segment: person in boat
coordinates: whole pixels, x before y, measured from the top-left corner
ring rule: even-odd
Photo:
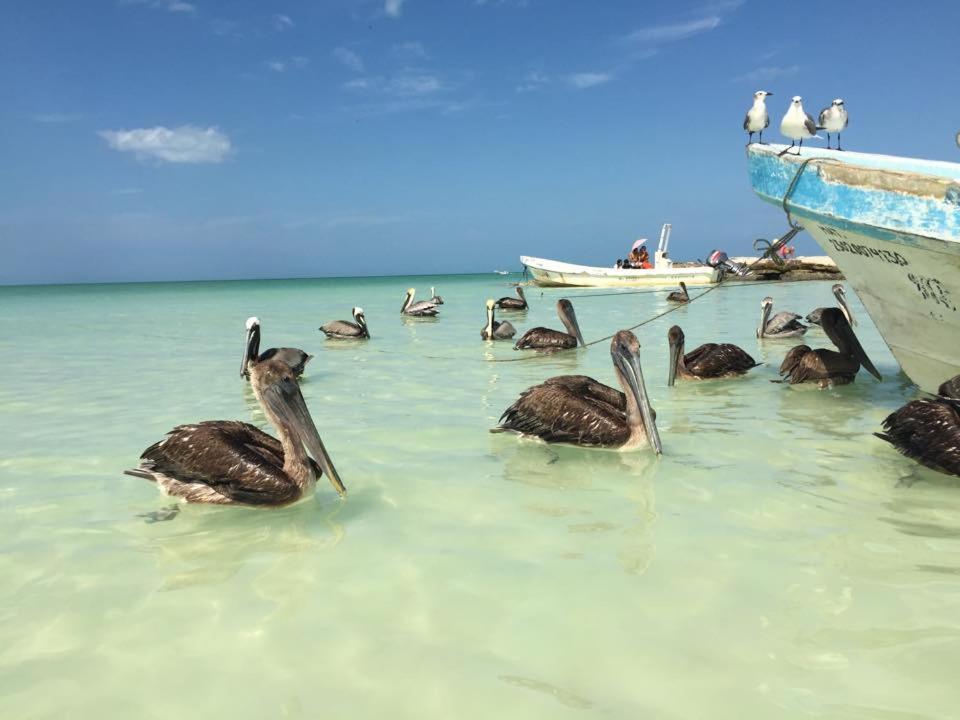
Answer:
[[[647,248],[643,244],[635,245],[628,257],[628,266],[625,262],[624,267],[628,267],[634,269],[650,269],[652,266],[649,260],[649,254]]]

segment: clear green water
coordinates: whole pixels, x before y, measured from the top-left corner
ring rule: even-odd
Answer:
[[[854,297],[863,344],[885,377],[882,385],[863,373],[854,385],[828,391],[769,383],[789,340],[758,345],[754,332],[761,296],[772,293],[779,308],[804,312],[833,302],[827,282],[724,289],[639,331],[648,389],[660,419],[664,457],[552,447],[486,431],[521,390],[551,375],[577,372],[613,382],[607,346],[524,362],[488,362],[517,356],[508,345],[482,343],[483,299],[511,293],[504,277],[460,277],[0,289],[0,618],[0,703],[7,718],[575,718],[956,718],[960,648],[960,485],[912,464],[871,436],[885,414],[914,394]],[[170,523],[145,524],[137,515],[167,505],[153,485],[120,473],[175,423],[238,417],[267,427],[238,372],[246,317],[254,313],[263,321],[265,346],[294,344],[315,353],[302,390],[350,494],[341,502],[324,482],[312,500],[281,510],[189,507]],[[666,330],[673,320],[684,326],[690,346],[713,340],[734,341],[768,363],[745,380],[666,388]],[[571,292],[587,340],[609,334],[665,308],[664,293],[581,299]],[[352,304],[363,305],[374,337],[368,344],[327,343],[316,329],[325,320],[348,317]],[[397,314],[408,284],[425,294],[433,283],[447,301],[439,321],[406,321]],[[558,325],[552,306],[559,292],[529,293],[533,308],[517,326]],[[807,335],[814,347],[828,343],[818,330]]]

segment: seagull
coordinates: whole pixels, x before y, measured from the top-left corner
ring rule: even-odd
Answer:
[[[838,98],[833,100],[831,105],[820,112],[818,119],[818,128],[827,131],[828,149],[830,149],[830,134],[833,133],[837,134],[838,140],[837,151],[843,150],[840,146],[840,135],[847,126],[849,120],[847,111],[845,109],[843,99]]]
[[[803,140],[815,137],[817,128],[812,117],[804,111],[802,104],[802,98],[794,95],[790,106],[783,118],[780,127],[781,134],[792,140],[791,146],[781,151],[780,155],[785,154],[799,142],[797,153],[799,156]]]
[[[759,141],[762,145],[762,131],[769,126],[769,117],[765,103],[765,98],[773,94],[767,91],[761,90],[754,93],[754,101],[752,106],[747,112],[743,124],[743,129],[749,133],[748,145],[752,143],[752,135],[759,132]]]

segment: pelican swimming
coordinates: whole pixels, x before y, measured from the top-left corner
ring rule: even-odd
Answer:
[[[679,283],[680,290],[669,293],[666,299],[670,302],[683,303],[688,303],[690,299],[685,283],[681,280]]]
[[[250,381],[261,408],[277,431],[278,440],[251,425],[237,421],[207,421],[174,427],[164,439],[147,448],[141,456],[139,467],[124,472],[155,482],[163,493],[189,503],[226,504],[260,506],[282,506],[295,502],[312,491],[319,476],[324,473],[341,497],[346,490],[319,435],[291,370],[281,359],[274,357],[264,361],[251,361],[249,365]]]
[[[940,385],[937,397],[912,401],[887,416],[883,422],[884,432],[873,434],[893,445],[900,453],[934,470],[945,473],[960,476],[960,374]]]
[[[296,377],[301,376],[306,365],[313,356],[300,349],[284,347],[280,348],[270,348],[259,354],[260,338],[260,322],[257,317],[249,317],[245,323],[247,334],[240,376],[249,379],[249,362],[262,362],[274,358],[278,358],[288,366]]]
[[[639,358],[639,343],[632,332],[623,329],[612,338],[610,349],[616,376],[624,392],[618,391],[587,376],[556,376],[524,391],[516,401],[504,411],[494,432],[512,431],[538,437],[548,442],[573,444],[591,447],[606,447],[627,450],[649,446],[658,454],[663,451],[655,420],[656,414],[651,407],[645,386]]]
[[[846,317],[850,324],[856,326],[857,322],[852,313],[846,301],[844,286],[838,283],[833,285],[831,289],[838,302],[839,307]],[[809,323],[819,325],[822,312],[826,308],[817,308],[809,313],[804,319]]]
[[[765,297],[761,302],[761,319],[757,331],[757,337],[761,339],[768,338],[772,339],[798,337],[803,335],[809,329],[798,320],[802,317],[798,314],[784,311],[770,317],[773,301],[771,297]]]
[[[879,380],[883,379],[866,354],[848,321],[840,309],[831,307],[824,309],[821,315],[821,324],[824,331],[840,352],[824,349],[812,350],[808,345],[799,345],[788,351],[781,365],[779,372],[786,382],[793,384],[808,382],[817,382],[821,388],[853,382],[861,365]]]
[[[421,301],[414,304],[415,291],[414,287],[407,290],[406,298],[401,309],[401,314],[416,317],[430,317],[438,315],[439,311],[436,303],[432,301]]]
[[[509,340],[515,335],[516,330],[510,322],[506,321],[501,322],[494,319],[494,311],[495,303],[491,298],[486,301],[487,317],[487,321],[481,331],[481,338],[485,340]]]
[[[670,355],[669,364],[668,386],[673,386],[677,377],[687,380],[728,378],[742,375],[759,364],[747,352],[735,345],[725,343],[721,344],[709,343],[701,345],[688,353],[684,354],[685,344],[685,336],[681,328],[675,325],[668,332],[668,338]]]
[[[335,339],[369,339],[370,335],[362,308],[354,307],[352,312],[355,322],[340,320],[330,321],[319,328],[328,338]]]
[[[586,345],[581,333],[572,304],[568,299],[560,299],[557,303],[557,314],[568,332],[563,332],[542,327],[536,327],[529,330],[516,342],[514,349],[528,349],[551,350],[574,349],[578,343],[582,346]]]
[[[518,285],[515,288],[518,297],[511,297],[509,296],[503,297],[496,301],[496,306],[502,310],[527,310],[529,306],[525,298],[524,292],[522,287]]]
[[[437,305],[441,305],[445,303],[442,297],[436,294],[434,287],[431,287],[431,296],[432,296],[430,301]]]

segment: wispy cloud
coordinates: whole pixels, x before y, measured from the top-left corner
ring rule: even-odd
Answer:
[[[343,47],[337,47],[333,52],[335,59],[349,69],[355,72],[364,72],[364,65],[363,61],[359,55],[350,49]]]
[[[434,74],[404,71],[389,77],[372,77],[356,78],[347,82],[343,86],[346,90],[372,92],[379,94],[397,97],[412,97],[428,95],[446,89],[447,85],[442,78]]]
[[[150,7],[176,13],[195,13],[197,8],[194,4],[180,0],[123,0],[123,4],[136,5],[146,5]]]
[[[410,41],[402,43],[396,44],[390,49],[393,56],[405,61],[422,60],[428,57],[427,53],[424,47],[420,42]]]
[[[396,18],[400,16],[402,11],[402,7],[405,1],[406,0],[385,0],[384,5],[384,11],[387,16]]]
[[[520,93],[533,92],[537,91],[543,88],[550,82],[550,78],[540,71],[535,70],[527,73],[515,88],[516,92]]]
[[[778,78],[789,77],[797,74],[800,70],[800,66],[796,64],[786,66],[766,66],[760,67],[733,78],[733,82],[742,82],[756,85],[760,85],[768,83]]]
[[[172,129],[161,126],[126,130],[105,130],[98,133],[108,144],[111,148],[120,152],[131,152],[140,160],[154,159],[171,163],[220,163],[233,151],[229,138],[215,127],[202,128],[195,126],[185,125]]]
[[[125,196],[134,195],[142,193],[142,189],[137,187],[130,187],[126,188],[121,188],[110,191],[111,195],[121,196]]]
[[[79,120],[84,116],[74,113],[55,113],[41,113],[31,116],[35,122],[46,124],[58,124],[71,123]]]
[[[632,43],[665,43],[679,41],[696,35],[714,30],[721,22],[720,15],[713,15],[681,23],[650,26],[638,29],[626,36],[625,40]]]
[[[296,56],[285,60],[281,59],[275,59],[265,62],[266,66],[271,70],[275,72],[282,73],[289,69],[301,69],[307,66],[309,59],[301,56]]]
[[[287,29],[294,27],[294,23],[289,16],[282,14],[275,14],[271,20],[273,28],[277,31],[281,32]]]
[[[610,82],[613,78],[613,74],[602,72],[582,72],[567,76],[566,80],[569,84],[578,89],[585,89]]]

